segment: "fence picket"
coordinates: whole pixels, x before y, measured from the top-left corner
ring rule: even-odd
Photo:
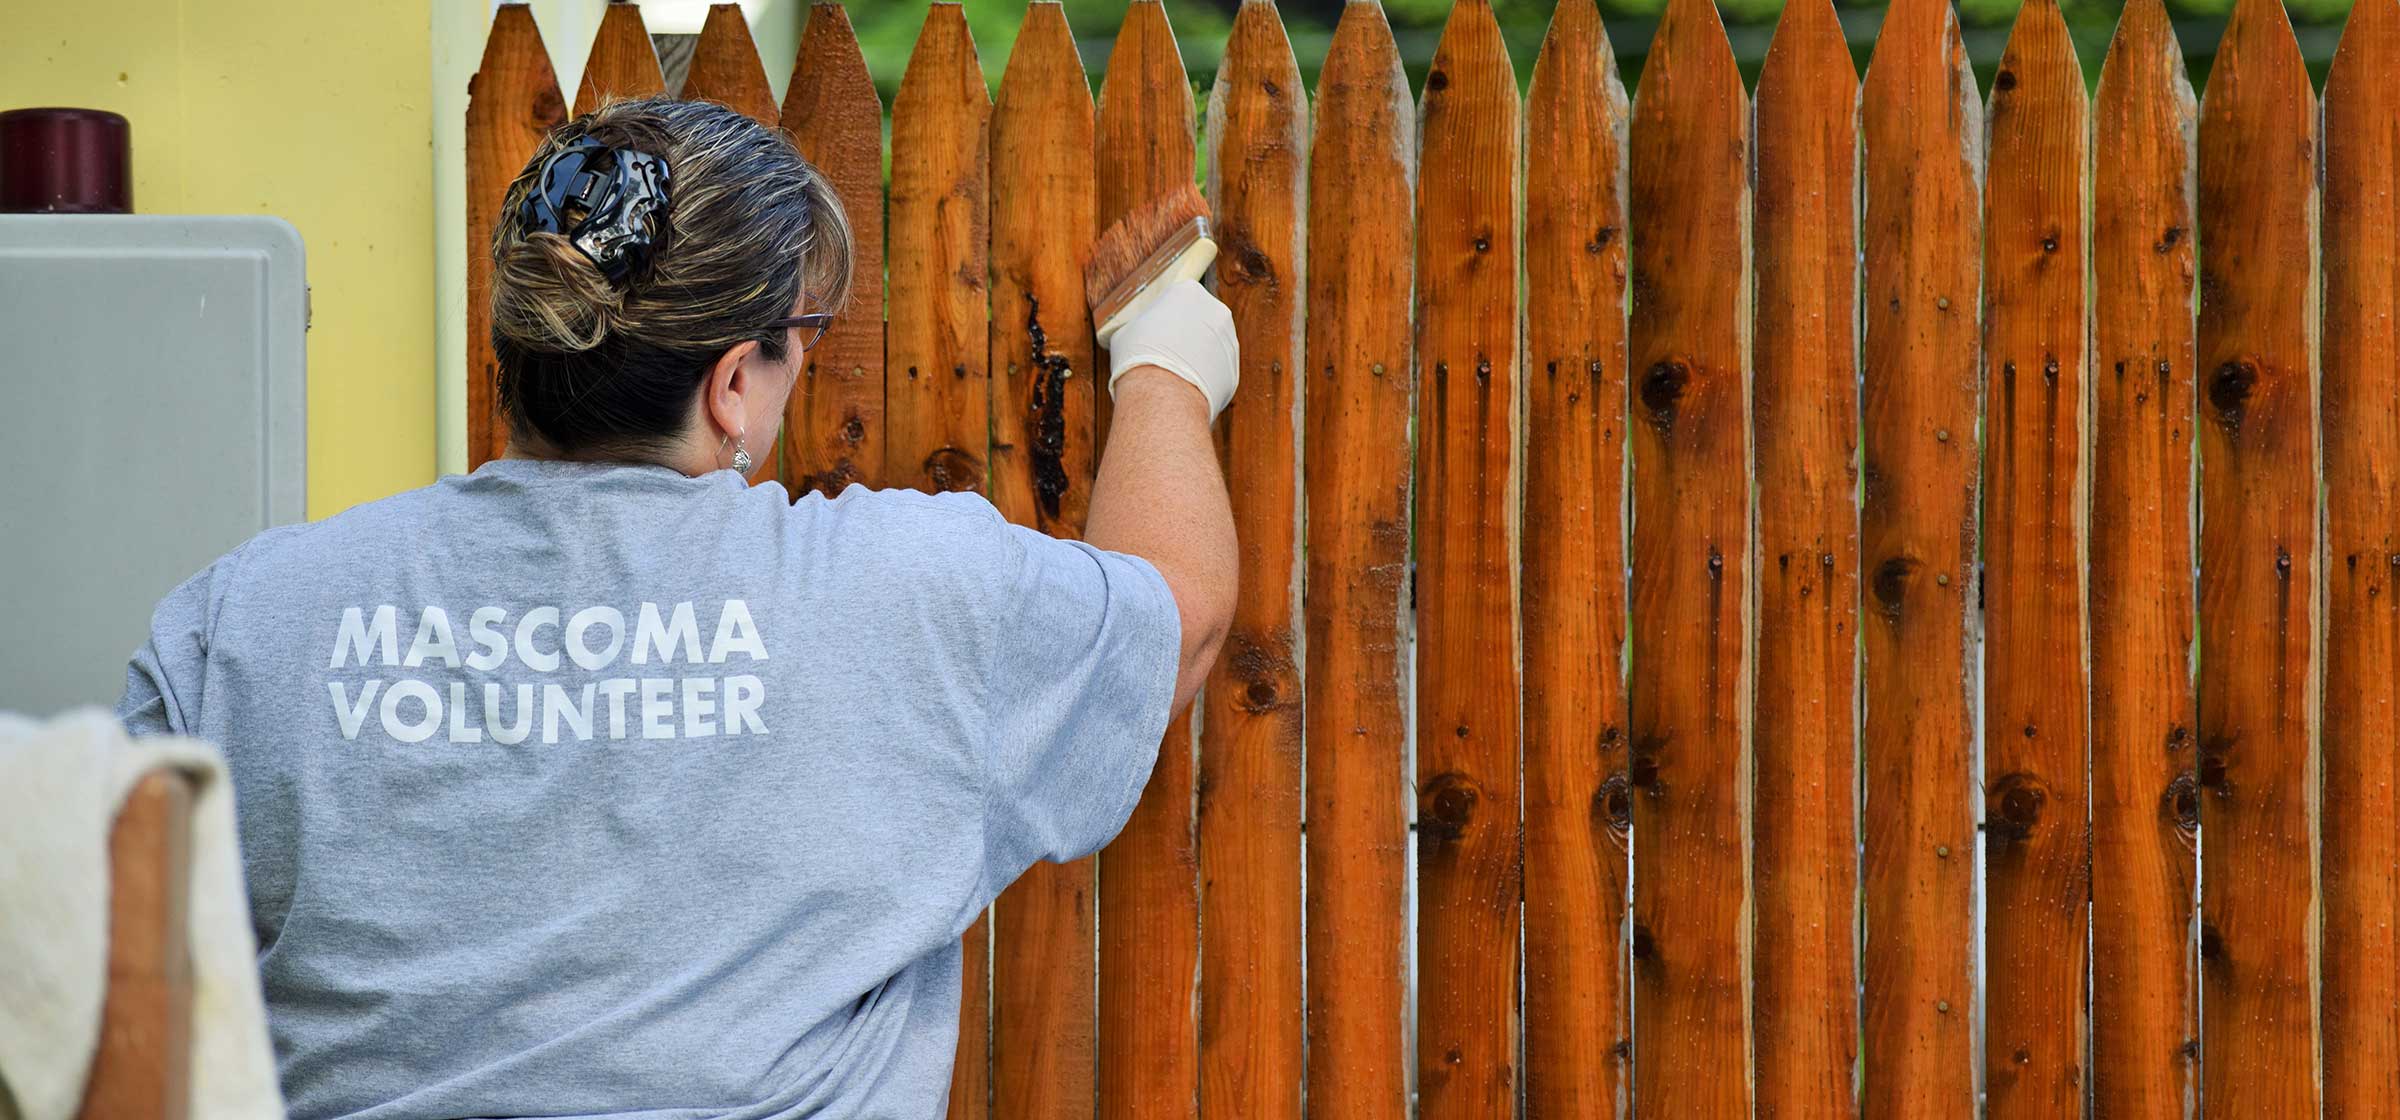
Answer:
[[[1991,1117],[2061,1117],[2080,1112],[2087,1025],[2084,1010],[2088,899],[2083,509],[2088,304],[2085,290],[2088,99],[2072,41],[2056,0],[2032,0],[2021,8],[1996,75],[1989,110],[1984,252],[1985,576],[1984,798],[1987,931],[1985,1091]]]
[[[1081,536],[1095,466],[1094,347],[1083,299],[1081,265],[1094,235],[1093,107],[1063,8],[1048,0],[1029,5],[1008,61],[992,116],[991,495],[1008,519],[1063,538]],[[1096,1090],[1094,860],[1037,864],[1004,893],[993,909],[993,1108],[996,1116],[1089,1117]]]
[[[1419,904],[1418,1078],[1421,1114],[1429,1120],[1504,1114],[1516,1098],[1521,877],[1514,489],[1518,433],[1517,177],[1521,165],[1518,88],[1489,0],[1459,0],[1447,20],[1428,75],[1420,112],[1421,150],[1416,243],[1421,488],[1418,493],[1417,833]]]
[[[1630,874],[1626,691],[1619,656],[1626,631],[1626,151],[1627,105],[1605,30],[1590,0],[1567,0],[1557,7],[1537,61],[1527,105],[1525,210],[1527,378],[1522,550],[1524,683],[1525,1111],[1529,1118],[1622,1116],[1631,1113],[1624,928]]]
[[[1861,95],[1864,195],[1863,500],[1861,522],[1864,664],[1864,1103],[1866,1115],[1971,1115],[1974,1109],[1973,916],[1976,836],[1970,763],[1974,731],[1969,652],[1975,603],[1978,384],[1977,339],[1981,110],[1953,10],[1942,0],[1895,0],[1886,17]]]
[[[1375,0],[1350,0],[1343,10],[1320,75],[1309,174],[1314,182],[1344,184],[1308,194],[1307,361],[1303,479],[1307,501],[1305,686],[1307,866],[1307,1093],[1311,1114],[1336,1117],[1399,1117],[1406,1113],[1407,884],[1406,656],[1410,527],[1411,316],[1414,109],[1390,29]]]
[[[1629,141],[1631,236],[1630,364],[1640,421],[1631,435],[1634,504],[1632,600],[1631,782],[1638,865],[1634,883],[1633,948],[1636,1098],[1648,1109],[1695,1116],[1745,1116],[1751,1108],[1747,984],[1750,968],[1747,890],[1750,640],[1754,603],[1750,513],[1749,112],[1740,75],[1715,8],[1708,0],[1669,0],[1633,104]]]
[[[740,5],[732,3],[712,3],[694,50],[679,97],[687,99],[716,101],[770,127],[779,127],[779,108],[773,97],[758,50]]]
[[[2095,177],[2092,245],[2094,332],[2090,535],[2092,991],[2092,1109],[2096,1117],[2192,1116],[2197,1113],[2197,1025],[2192,933],[2199,801],[2194,784],[2195,703],[2191,679],[2194,383],[2192,134],[2197,111],[2162,0],[2129,0],[2103,68],[2095,109],[2095,160],[2109,172]]]
[[[543,42],[528,4],[510,3],[497,7],[479,68],[470,81],[464,131],[466,190],[466,460],[470,470],[505,453],[509,432],[496,398],[497,368],[492,346],[490,317],[491,245],[506,192],[549,130],[565,120],[565,106]]]
[[[665,93],[664,76],[637,4],[622,2],[607,3],[584,69],[572,111],[579,117],[611,99],[642,97]]]
[[[893,105],[889,232],[890,321],[887,340],[886,482],[933,491],[984,490],[990,413],[986,361],[989,99],[963,9],[953,2],[932,5]]]
[[[1148,786],[1123,832],[1100,856],[1099,1114],[1112,1120],[1175,1120],[1197,1116],[1199,1078],[1196,977],[1200,952],[1199,886],[1194,813],[1195,748],[1189,712],[1170,723]],[[1110,57],[1096,112],[1097,221],[1102,228],[1196,177],[1192,92],[1160,0],[1138,0],[1129,7]],[[1106,432],[1107,402],[1100,401],[1101,431]]]
[[[1757,691],[1754,724],[1753,867],[1756,908],[1753,974],[1757,1112],[1761,1116],[1825,1117],[1857,1114],[1857,817],[1859,540],[1856,502],[1858,205],[1856,73],[1831,0],[1795,0],[1784,8],[1759,75],[1756,93],[1754,419],[1758,551]]]
[[[2395,802],[2395,744],[2400,742],[2400,529],[2400,507],[2391,482],[2400,472],[2400,267],[2400,104],[2391,82],[2400,69],[2400,8],[2390,0],[2359,0],[2334,57],[2324,92],[2323,264],[2325,285],[2322,390],[2327,567],[2322,794],[2324,1108],[2328,1116],[2367,1116],[2392,1108],[2400,1089],[2400,963],[2395,958],[2394,919],[2399,906],[2400,804]]]
[[[2199,761],[2204,837],[2202,874],[2203,1094],[2211,1114],[2313,1116],[2319,1104],[2314,1001],[2316,966],[2313,812],[2318,564],[2314,228],[2317,118],[2310,82],[2282,7],[2273,0],[2239,0],[2219,48],[2199,122],[2200,299],[2197,334],[2206,423],[2201,424]]]
[[[1302,975],[1301,692],[1296,623],[1299,596],[1296,385],[1303,371],[1300,328],[1305,266],[1300,255],[1308,105],[1297,64],[1272,0],[1245,0],[1236,15],[1208,104],[1209,195],[1220,252],[1215,289],[1231,310],[1241,343],[1241,391],[1219,421],[1218,438],[1239,539],[1241,591],[1226,646],[1209,679],[1200,734],[1197,817],[1203,914],[1200,1014],[1201,1101],[1210,1116],[1299,1120],[1303,1061]]]
[[[786,489],[796,497],[814,491],[832,496],[854,482],[877,486],[882,478],[885,401],[885,253],[881,105],[847,15],[838,2],[820,0],[809,8],[780,119],[804,157],[826,174],[842,203],[851,227],[854,251],[850,301],[838,320],[810,352],[788,407],[782,466]]]

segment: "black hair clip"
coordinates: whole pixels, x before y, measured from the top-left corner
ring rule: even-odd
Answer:
[[[564,146],[547,159],[520,206],[519,221],[529,231],[559,233],[598,267],[611,284],[620,284],[647,265],[653,246],[664,237],[670,169],[661,158],[647,153],[611,147],[587,137]]]

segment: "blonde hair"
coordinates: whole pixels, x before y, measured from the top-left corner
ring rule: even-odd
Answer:
[[[789,315],[805,294],[808,312],[837,312],[848,298],[853,250],[849,223],[828,180],[796,152],[786,135],[715,103],[652,98],[609,103],[552,131],[509,190],[492,242],[491,318],[500,403],[519,435],[537,437],[561,452],[652,449],[682,431],[705,373],[726,350],[756,340],[770,361],[785,357],[790,333],[767,324]],[[523,227],[517,213],[553,152],[584,139],[658,156],[669,166],[668,202],[646,265],[616,284],[562,234]]]

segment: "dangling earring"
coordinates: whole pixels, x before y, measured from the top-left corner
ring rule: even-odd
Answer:
[[[747,450],[743,438],[738,436],[735,439],[735,448],[731,462],[732,469],[745,477],[751,472],[753,465],[753,458]]]

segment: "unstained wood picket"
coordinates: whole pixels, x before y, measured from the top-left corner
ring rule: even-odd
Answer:
[[[1708,0],[1670,0],[1630,103],[1592,0],[1559,3],[1523,94],[1490,0],[1458,0],[1416,97],[1379,4],[1348,1],[1311,90],[1272,0],[1244,0],[1207,93],[1205,188],[1222,254],[1211,279],[1242,339],[1242,386],[1217,435],[1242,546],[1240,604],[1196,713],[1174,721],[1133,821],[1096,859],[1034,869],[967,935],[952,1117],[1956,1116],[2369,1115],[2400,1095],[2400,819],[2400,93],[2400,4],[2360,0],[2319,103],[2274,0],[2240,0],[2198,101],[2161,0],[2130,0],[2090,96],[2056,0],[2027,0],[1984,101],[1946,0],[1893,0],[1862,80],[1829,0],[1791,0],[1750,99]],[[712,7],[682,90],[783,128],[836,187],[856,244],[855,294],[802,364],[780,449],[751,449],[795,497],[860,483],[983,492],[1012,521],[1064,537],[1081,533],[1108,416],[1080,271],[1098,230],[1198,172],[1193,90],[1161,0],[1131,3],[1095,99],[1062,5],[1030,3],[994,88],[957,3],[933,3],[891,106],[888,223],[882,105],[843,7],[815,2],[779,108],[740,6]],[[528,8],[499,6],[467,108],[468,464],[505,450],[489,336],[489,235],[508,184],[567,109]],[[665,85],[635,5],[608,6],[575,108]]]

